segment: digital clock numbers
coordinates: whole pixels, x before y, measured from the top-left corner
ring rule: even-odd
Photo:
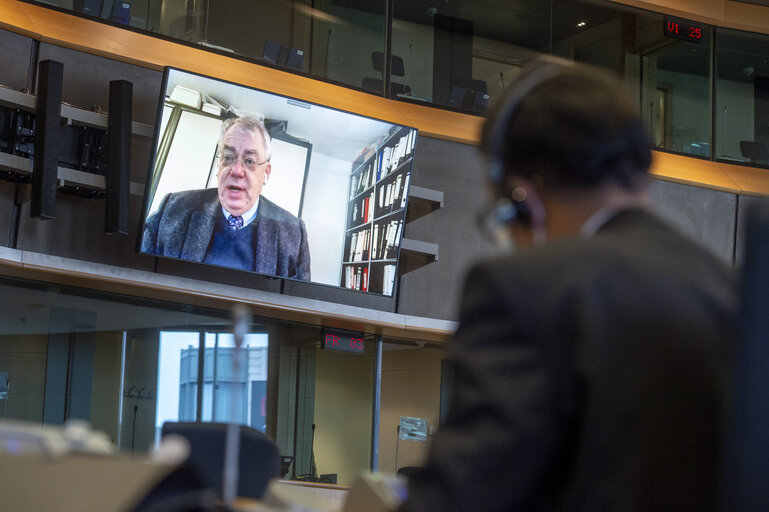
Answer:
[[[690,41],[696,43],[700,43],[704,34],[704,26],[693,22],[681,19],[667,17],[663,20],[664,26],[664,35]]]
[[[321,346],[324,349],[364,354],[365,350],[364,333],[340,330],[338,329],[324,328],[322,331],[323,338]]]

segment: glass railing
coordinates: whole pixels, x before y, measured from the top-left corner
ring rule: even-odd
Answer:
[[[395,2],[391,0],[303,0],[228,2],[181,0],[134,2],[78,0],[33,2],[205,48],[391,98],[481,115],[531,57],[544,52],[610,69],[624,78],[646,121],[654,148],[706,158],[760,165],[769,164],[769,36],[699,24],[606,1],[570,0],[483,2],[456,0],[449,2]]]

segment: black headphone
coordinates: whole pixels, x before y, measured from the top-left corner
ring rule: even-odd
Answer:
[[[516,110],[523,100],[536,88],[543,83],[557,76],[567,69],[572,66],[572,62],[550,56],[543,56],[532,61],[526,66],[531,68],[530,72],[524,68],[522,76],[505,95],[496,110],[495,116],[490,120],[491,126],[486,129],[486,134],[484,148],[488,158],[488,180],[500,198],[509,201],[512,208],[500,208],[499,221],[509,223],[515,221],[530,227],[531,224],[531,206],[526,202],[528,191],[517,187],[511,191],[506,183],[507,175],[506,170],[513,162],[506,162],[505,149],[505,139]]]

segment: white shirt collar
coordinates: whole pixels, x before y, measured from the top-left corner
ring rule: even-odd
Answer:
[[[253,207],[246,212],[242,215],[243,221],[243,227],[245,227],[255,220],[256,215],[259,202],[259,198],[258,197]],[[222,212],[226,220],[232,214],[229,212],[222,206]]]

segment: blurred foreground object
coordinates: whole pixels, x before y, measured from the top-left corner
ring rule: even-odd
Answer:
[[[116,453],[110,440],[103,433],[92,431],[86,422],[69,421],[62,427],[3,420],[0,424],[0,493],[3,510],[18,512],[121,512],[129,510],[145,496],[147,492],[179,465],[178,456],[171,459],[124,456]]]

